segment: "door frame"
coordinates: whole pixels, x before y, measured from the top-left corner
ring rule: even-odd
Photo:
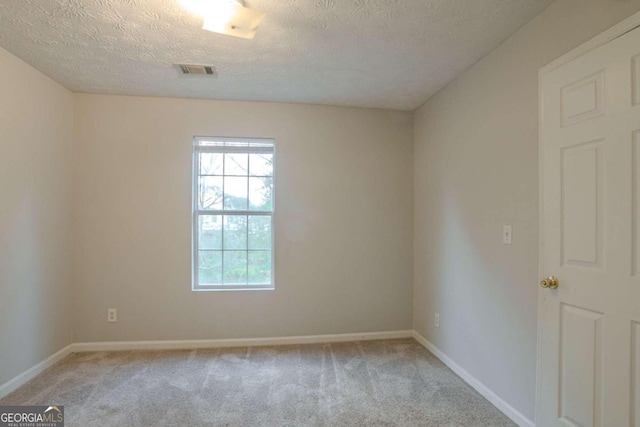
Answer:
[[[640,11],[624,20],[541,68],[538,73],[538,120],[539,124],[538,128],[539,186],[539,260],[538,277],[544,277],[552,273],[545,270],[544,261],[544,191],[543,180],[544,166],[543,149],[544,143],[542,130],[543,126],[543,109],[542,80],[545,75],[570,62],[602,46],[635,29],[640,27]],[[542,317],[542,294],[538,290],[537,340],[536,371],[536,383],[535,422],[538,418],[540,400],[541,384],[540,358],[542,335],[541,321]]]

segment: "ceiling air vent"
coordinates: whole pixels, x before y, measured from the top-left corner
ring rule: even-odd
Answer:
[[[183,74],[198,75],[205,75],[216,76],[216,71],[213,66],[205,65],[181,64],[177,64]]]

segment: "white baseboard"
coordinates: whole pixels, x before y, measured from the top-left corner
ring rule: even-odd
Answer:
[[[6,396],[38,375],[68,355],[72,353],[72,345],[68,345],[39,363],[18,375],[4,384],[0,385],[0,399]]]
[[[72,352],[109,351],[140,350],[168,350],[187,349],[233,347],[263,346],[280,345],[325,343],[391,339],[413,337],[413,331],[409,330],[397,331],[341,334],[285,337],[263,338],[229,339],[197,340],[151,341],[92,342],[72,344]]]
[[[461,367],[420,334],[416,331],[413,331],[413,338],[432,353],[473,388],[520,427],[535,427],[535,423],[526,417],[510,405],[482,383]]]

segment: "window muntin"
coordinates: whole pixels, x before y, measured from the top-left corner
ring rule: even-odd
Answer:
[[[275,148],[273,140],[260,139],[218,138],[196,137],[194,141],[194,148],[193,259],[193,290],[273,289],[273,235],[274,169]]]

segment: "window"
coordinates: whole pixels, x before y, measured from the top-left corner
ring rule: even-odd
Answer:
[[[193,171],[194,178],[193,225],[193,290],[222,290],[273,289],[273,239],[274,161],[275,149],[273,140],[257,139],[219,138],[195,137]]]

